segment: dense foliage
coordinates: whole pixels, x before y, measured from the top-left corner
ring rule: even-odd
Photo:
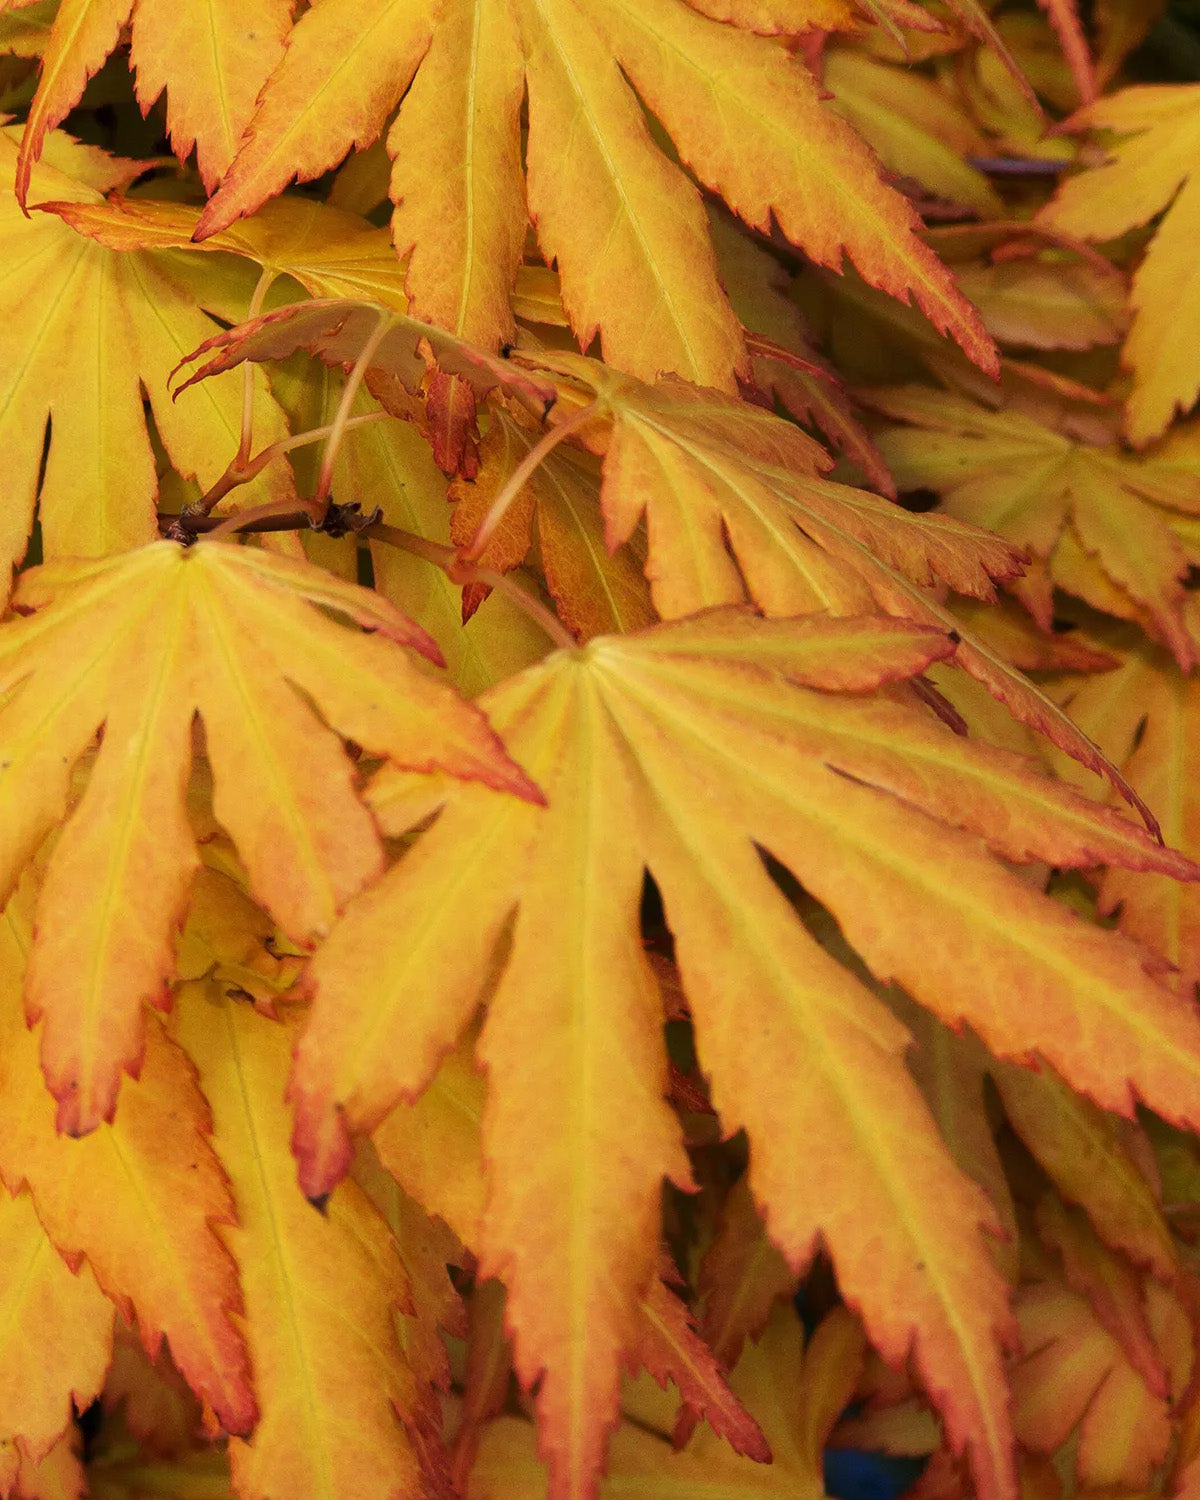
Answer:
[[[1200,1479],[1200,643],[1200,275],[1200,29],[1189,6],[1105,0],[0,0],[0,737],[0,1498],[371,1500],[823,1495],[829,1451],[852,1448],[914,1459],[917,1500],[1194,1495]]]

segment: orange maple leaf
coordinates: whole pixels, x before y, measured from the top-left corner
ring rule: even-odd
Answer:
[[[38,612],[0,629],[0,679],[11,694],[0,713],[4,821],[0,884],[7,891],[50,827],[64,816],[71,769],[102,724],[105,732],[86,790],[50,858],[40,899],[25,1002],[31,1020],[44,1016],[43,1062],[64,1130],[82,1133],[113,1113],[122,1069],[135,1070],[141,1055],[144,1001],[164,1005],[173,962],[170,934],[182,914],[197,856],[184,802],[196,712],[205,723],[218,820],[230,831],[250,872],[252,889],[294,940],[308,944],[329,928],[344,901],[381,871],[384,857],[375,825],[355,795],[353,768],[336,736],[321,724],[291,685],[308,695],[327,719],[370,751],[419,768],[441,767],[534,797],[538,793],[504,755],[479,713],[412,663],[397,642],[440,660],[431,639],[379,596],[311,567],[248,548],[163,543],[91,563],[47,565],[22,575],[17,607]],[[354,633],[333,624],[322,611],[333,610],[375,633]]]
[[[217,232],[279,191],[292,177],[311,178],[379,134],[393,105],[404,99],[389,137],[397,246],[412,251],[408,283],[417,313],[493,348],[511,328],[508,297],[524,242],[526,192],[545,258],[557,261],[571,323],[584,346],[599,328],[607,358],[646,377],[671,369],[699,383],[730,389],[746,358],[739,327],[719,287],[699,193],[651,140],[641,105],[663,122],[685,164],[747,221],[766,230],[772,218],[812,259],[837,268],[847,253],[867,279],[918,305],[987,369],[996,367],[993,347],[945,269],[917,238],[912,208],[879,180],[872,156],[848,127],[822,106],[813,77],[774,40],[713,21],[679,0],[580,6],[576,0],[457,0],[435,15],[432,5],[338,0],[304,13],[264,91],[235,162],[200,223],[200,235]],[[431,176],[415,169],[431,139],[443,140],[448,171]],[[523,82],[528,91],[530,127],[523,181],[518,127]]]
[[[704,1064],[725,1129],[748,1129],[753,1187],[774,1238],[797,1269],[824,1235],[844,1290],[889,1358],[915,1356],[958,1444],[969,1446],[985,1493],[1009,1494],[1012,1477],[999,1350],[1007,1329],[1002,1290],[977,1232],[993,1213],[955,1171],[903,1066],[904,1030],[804,929],[754,853],[751,839],[783,861],[836,916],[867,963],[954,1023],[968,1017],[996,1051],[1024,1058],[1037,1051],[1108,1106],[1128,1111],[1134,1090],[1174,1113],[1200,1114],[1200,1029],[1189,1009],[1146,977],[1139,952],[1112,935],[1086,926],[1002,869],[971,833],[1010,858],[1192,870],[1133,826],[1061,788],[1015,757],[961,740],[921,711],[883,697],[854,696],[889,678],[908,676],[953,646],[931,629],[892,621],[763,621],[738,610],[717,612],[551,657],[480,700],[549,797],[548,811],[480,792],[420,788],[385,775],[373,785],[372,806],[396,833],[448,801],[437,822],[393,872],[353,904],[310,966],[317,1002],[292,1077],[302,1181],[319,1193],[347,1167],[350,1129],[374,1127],[398,1099],[418,1094],[478,1001],[495,944],[520,903],[507,964],[489,1003],[480,1049],[490,1077],[483,1143],[492,1179],[482,1230],[483,1265],[508,1285],[518,1372],[529,1382],[545,1370],[539,1396],[558,1492],[569,1493],[596,1458],[596,1434],[616,1418],[616,1365],[656,1252],[660,1178],[681,1173],[677,1128],[662,1107],[661,1003],[637,938],[642,869],[648,864],[662,891]],[[580,1366],[578,1319],[590,1307],[586,1366]],[[1115,1079],[1105,1059],[1117,1046],[1130,1082]],[[825,1143],[801,1159],[783,1143],[798,1139]],[[1037,1000],[1013,1010],[1014,992]]]
[[[1196,661],[1197,647],[1187,627],[1185,582],[1189,551],[1174,529],[1200,514],[1200,476],[1168,452],[1137,455],[1108,444],[1083,441],[1056,429],[1021,408],[989,410],[963,398],[930,388],[911,386],[871,391],[871,404],[906,427],[891,426],[876,435],[880,449],[902,488],[930,487],[945,497],[947,514],[993,530],[1029,552],[1038,566],[1012,586],[1045,629],[1052,623],[1052,583],[1071,589],[1073,574],[1064,574],[1057,556],[1067,527],[1076,546],[1097,561],[1103,573],[1143,611],[1151,628],[1167,643],[1184,669]]]
[[[1057,196],[1039,214],[1040,221],[1068,233],[1094,240],[1111,240],[1167,211],[1134,276],[1131,303],[1135,319],[1123,351],[1123,360],[1134,374],[1134,389],[1125,408],[1127,433],[1140,446],[1162,434],[1178,409],[1189,409],[1200,392],[1200,362],[1192,333],[1197,311],[1193,250],[1200,207],[1200,180],[1195,171],[1200,135],[1197,119],[1200,85],[1161,84],[1127,88],[1090,104],[1072,118],[1075,125],[1109,130],[1120,136],[1106,163],[1064,181]]]
[[[211,1149],[209,1110],[189,1063],[152,1020],[149,1024],[141,1077],[124,1091],[114,1120],[80,1141],[56,1133],[53,1101],[41,1082],[35,1034],[26,1026],[21,1005],[22,971],[31,943],[32,890],[22,887],[10,901],[0,925],[5,960],[0,995],[0,1174],[11,1191],[27,1185],[42,1222],[58,1250],[76,1264],[84,1256],[100,1285],[130,1323],[136,1313],[144,1344],[153,1357],[167,1335],[175,1362],[226,1431],[248,1433],[258,1417],[245,1346],[232,1318],[242,1306],[235,1266],[216,1238],[213,1225],[233,1220],[234,1208],[225,1177]]]

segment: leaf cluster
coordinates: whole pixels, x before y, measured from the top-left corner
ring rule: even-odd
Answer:
[[[1200,1465],[1200,1016],[1199,783],[1200,305],[1191,263],[1200,84],[1142,81],[1160,5],[921,0],[0,0],[0,850],[0,1500],[285,1500],[731,1495],[823,1495],[830,1446],[917,1458],[916,1500],[1189,1496]]]

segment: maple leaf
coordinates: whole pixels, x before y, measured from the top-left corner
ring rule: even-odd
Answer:
[[[788,279],[778,261],[737,228],[730,216],[712,213],[710,225],[721,277],[735,311],[749,333],[762,337],[750,339],[751,372],[756,385],[780,403],[798,422],[814,424],[829,442],[862,469],[872,487],[894,499],[895,486],[832,367],[816,359],[806,325],[794,300],[787,295]]]
[[[847,1309],[838,1309],[820,1324],[805,1347],[803,1330],[793,1309],[780,1309],[758,1342],[747,1345],[729,1383],[739,1400],[761,1417],[774,1457],[768,1467],[732,1453],[707,1429],[701,1429],[682,1452],[673,1451],[667,1440],[642,1424],[628,1421],[616,1431],[610,1450],[607,1482],[601,1485],[600,1495],[616,1495],[631,1487],[667,1500],[684,1500],[711,1487],[730,1500],[764,1500],[775,1495],[823,1497],[823,1449],[831,1428],[853,1394],[865,1351],[861,1329]],[[484,1429],[479,1454],[471,1472],[471,1490],[483,1500],[512,1500],[546,1493],[545,1471],[538,1460],[530,1424],[503,1416]]]
[[[1178,1252],[1150,1181],[1139,1163],[1136,1147],[1147,1147],[1128,1120],[1116,1120],[1073,1092],[1054,1074],[1019,1068],[992,1059],[989,1067],[1009,1122],[1065,1198],[1084,1207],[1099,1237],[1167,1283],[1178,1271]]]
[[[1087,678],[1066,679],[1061,695],[1075,717],[1090,731],[1144,794],[1153,798],[1171,843],[1184,850],[1200,848],[1200,812],[1196,799],[1197,780],[1190,763],[1200,734],[1200,694],[1196,678],[1184,675],[1163,651],[1125,627],[1111,632],[1111,643],[1120,663],[1113,670]],[[1146,877],[1133,878],[1122,871],[1108,870],[1102,878],[1099,905],[1106,914],[1117,913],[1121,929],[1163,957],[1176,971],[1181,992],[1191,995],[1200,979],[1200,909],[1190,891]]]
[[[209,1144],[209,1111],[188,1062],[153,1021],[148,1029],[142,1075],[124,1091],[113,1122],[80,1141],[56,1133],[53,1101],[43,1086],[37,1061],[37,1039],[25,1024],[21,1006],[21,980],[31,942],[32,891],[24,884],[9,902],[0,925],[4,954],[0,1017],[4,1041],[0,1073],[0,1172],[11,1191],[27,1184],[42,1222],[59,1251],[76,1263],[83,1255],[100,1285],[130,1322],[136,1311],[143,1341],[153,1356],[166,1335],[181,1371],[227,1431],[249,1432],[257,1416],[245,1347],[230,1318],[241,1306],[235,1267],[216,1239],[212,1225],[233,1219],[233,1206],[224,1176]]]
[[[208,353],[209,359],[176,389],[176,393],[248,360],[283,359],[303,348],[331,365],[351,365],[372,340],[372,356],[368,369],[398,381],[407,392],[416,392],[429,368],[420,346],[427,342],[441,371],[469,381],[480,397],[498,386],[545,407],[555,398],[553,390],[507,361],[490,355],[435,327],[368,302],[339,299],[320,299],[284,307],[208,339],[180,360],[180,367]],[[386,382],[375,387],[381,403],[386,405]],[[400,406],[399,415],[410,416],[409,408]]]
[[[292,684],[359,745],[417,768],[441,767],[536,796],[528,781],[508,762],[479,714],[414,666],[396,642],[440,659],[429,637],[380,597],[311,567],[246,548],[161,542],[127,555],[88,563],[49,565],[22,575],[16,604],[38,613],[0,629],[3,690],[14,690],[0,713],[6,819],[0,886],[8,889],[49,828],[63,816],[71,768],[103,723],[104,737],[83,798],[69,818],[46,869],[26,993],[28,1015],[45,1018],[42,1059],[64,1129],[82,1133],[113,1113],[122,1069],[135,1070],[141,1053],[144,1000],[162,1005],[172,964],[170,932],[181,917],[197,856],[184,802],[195,713],[203,719],[215,782],[215,811],[247,863],[253,890],[294,940],[307,944],[328,928],[343,902],[383,869],[382,849],[373,821],[354,795],[352,767],[336,737],[315,718]],[[376,633],[353,635],[312,606],[336,611]],[[80,905],[80,885],[95,897]]]
[[[18,147],[12,127],[0,132],[0,293],[9,312],[0,328],[0,437],[6,456],[6,501],[0,521],[0,593],[7,597],[11,569],[24,555],[36,502],[45,557],[103,555],[139,545],[157,536],[155,463],[143,407],[148,396],[157,433],[174,468],[206,485],[214,483],[237,444],[242,417],[242,394],[238,381],[218,382],[202,397],[178,408],[168,397],[167,378],[184,354],[215,330],[165,257],[148,252],[122,255],[82,237],[53,215],[23,216],[11,192]],[[102,209],[101,191],[127,182],[144,168],[54,135],[35,179],[36,195]],[[267,442],[286,436],[284,418],[263,383],[255,379],[254,426]],[[249,504],[296,498],[287,465],[275,465],[246,491]],[[229,275],[215,258],[208,266],[208,288],[225,285]]]
[[[1000,217],[1004,206],[984,174],[969,164],[967,158],[987,155],[987,139],[949,92],[910,68],[889,67],[850,48],[832,48],[824,59],[823,82],[833,95],[837,107],[879,155],[886,167],[916,182],[943,200],[975,209],[984,218]]]
[[[962,741],[919,710],[882,698],[848,696],[946,655],[953,643],[928,628],[891,621],[765,621],[735,610],[718,612],[552,657],[481,699],[511,749],[545,789],[550,810],[438,785],[449,806],[399,866],[351,906],[309,968],[317,1001],[292,1076],[302,1182],[321,1193],[348,1165],[348,1130],[374,1127],[399,1098],[417,1095],[477,1003],[496,943],[519,902],[508,962],[489,1003],[480,1049],[490,1077],[483,1145],[493,1178],[482,1230],[483,1267],[508,1285],[518,1371],[527,1383],[546,1370],[538,1396],[559,1488],[586,1470],[572,1449],[582,1408],[596,1427],[615,1416],[615,1352],[630,1342],[632,1309],[653,1263],[660,1177],[679,1173],[678,1132],[660,1105],[665,1076],[656,990],[640,949],[636,917],[645,863],[661,888],[702,1055],[725,1130],[748,1129],[752,1184],[774,1238],[796,1270],[824,1235],[845,1292],[888,1357],[901,1359],[911,1347],[957,1444],[970,1446],[982,1490],[1005,1495],[1011,1482],[998,1347],[1006,1328],[1002,1291],[977,1231],[993,1215],[953,1168],[900,1058],[907,1034],[854,977],[809,937],[753,852],[751,838],[783,862],[835,915],[874,973],[900,982],[953,1024],[968,1018],[997,1052],[1024,1058],[1038,1052],[1108,1107],[1129,1111],[1133,1089],[1176,1116],[1200,1110],[1200,1032],[1190,1011],[1146,976],[1138,952],[1025,887],[955,825],[985,836],[1005,856],[1090,864],[1099,858],[1188,873],[1191,867],[1112,814],[1051,783],[1018,758]],[[393,833],[430,815],[431,792],[381,777],[371,803]],[[586,1386],[579,1383],[578,1312],[590,1306]],[[1101,1057],[1119,1046],[1129,1081],[1116,1079]],[[819,1158],[792,1150],[798,1139],[825,1141]],[[600,1210],[616,1196],[626,1206],[618,1223]],[[1019,992],[1038,1001],[1014,1013],[1007,997]],[[530,1053],[531,1027],[555,1041]],[[972,933],[969,962],[958,938],[964,922]],[[887,1236],[861,1234],[864,1216]]]
[[[973,261],[954,266],[959,285],[977,308],[987,328],[1000,343],[1038,349],[1083,349],[1120,341],[1128,323],[1125,280],[1117,270],[1101,260],[1064,259],[1060,252],[984,262]],[[948,251],[949,240],[930,236],[943,255]]]
[[[1114,1254],[1099,1241],[1082,1211],[1064,1204],[1053,1192],[1043,1194],[1035,1206],[1035,1222],[1040,1243],[1057,1254],[1068,1286],[1087,1298],[1099,1322],[1109,1331],[1152,1395],[1165,1396],[1169,1388],[1162,1354],[1157,1350],[1146,1312],[1141,1303],[1141,1278],[1123,1258]]]
[[[672,616],[744,598],[739,563],[755,601],[773,614],[825,609],[851,614],[871,605],[873,584],[886,600],[906,578],[926,584],[940,578],[959,591],[990,598],[993,577],[1011,577],[1020,567],[1018,552],[985,532],[939,516],[914,516],[870,493],[823,479],[832,462],[815,440],[767,410],[670,378],[653,387],[582,356],[543,351],[514,362],[488,358],[425,326],[397,316],[370,355],[367,375],[376,374],[375,393],[384,398],[386,378],[394,377],[411,392],[426,368],[416,352],[419,338],[427,337],[442,368],[474,380],[481,395],[497,385],[549,407],[556,394],[543,371],[559,377],[559,403],[569,394],[573,426],[588,416],[581,440],[605,453],[601,500],[610,552],[629,540],[645,508],[651,524],[647,570],[659,614]],[[303,347],[329,363],[347,364],[362,354],[381,317],[362,303],[319,301],[282,309],[216,336],[193,355],[211,354],[187,384],[250,360],[281,359]],[[586,414],[578,405],[581,388],[595,399]],[[522,386],[521,365],[533,371]]]
[[[580,439],[604,451],[602,499],[607,544],[613,549],[629,539],[644,511],[648,529],[647,573],[658,613],[668,618],[749,596],[770,616],[821,610],[848,616],[874,608],[950,631],[958,637],[956,660],[1015,715],[1095,772],[1113,777],[1113,769],[1062,712],[982,638],[946,612],[926,586],[942,581],[960,593],[991,599],[994,579],[1011,580],[1021,569],[1022,552],[981,528],[935,513],[912,515],[870,493],[823,479],[829,457],[804,434],[761,409],[668,379],[651,388],[578,356],[541,353],[536,362],[593,392],[597,414],[607,425],[584,426]],[[1153,817],[1118,777],[1115,783],[1153,825]]]
[[[0,1304],[3,1332],[0,1349],[4,1361],[0,1378],[0,1494],[30,1493],[19,1472],[24,1466],[40,1463],[70,1426],[75,1412],[85,1410],[99,1395],[111,1353],[114,1311],[86,1264],[69,1270],[42,1227],[27,1190],[13,1197],[0,1196],[0,1274],[4,1290]]]
[[[214,187],[232,159],[237,142],[253,110],[256,95],[282,54],[290,9],[288,0],[262,0],[250,12],[235,0],[65,0],[58,9],[41,56],[41,75],[25,129],[15,187],[17,198],[24,206],[34,164],[41,155],[47,134],[78,103],[87,82],[117,46],[131,18],[131,61],[137,72],[137,97],[144,115],[166,87],[168,91],[167,126],[173,147],[182,162],[195,145],[201,177],[207,189]]]
[[[300,1018],[281,1007],[281,1021],[270,1020],[203,980],[181,986],[173,1019],[176,1036],[195,1063],[213,1114],[213,1143],[229,1176],[237,1209],[237,1221],[218,1230],[238,1264],[260,1418],[250,1439],[233,1438],[229,1451],[234,1483],[241,1500],[263,1500],[280,1495],[311,1496],[315,1500],[388,1500],[421,1493],[419,1450],[401,1423],[417,1409],[415,1380],[402,1355],[393,1312],[412,1310],[408,1279],[386,1222],[357,1183],[343,1183],[319,1214],[298,1190],[288,1143],[290,1119],[278,1092]],[[348,1297],[355,1316],[345,1317]]]
[[[1081,1485],[1124,1485],[1134,1490],[1147,1484],[1151,1470],[1165,1457],[1171,1435],[1166,1394],[1155,1394],[1127,1360],[1118,1341],[1103,1326],[1086,1298],[1053,1278],[1031,1283],[1018,1294],[1016,1306],[1024,1347],[1030,1351],[1011,1371],[1015,1428],[1022,1442],[1036,1453],[1054,1453],[1077,1427],[1076,1468]],[[1143,1287],[1148,1311],[1153,1310],[1161,1337],[1181,1315],[1169,1292],[1151,1281]]]
[[[654,1277],[641,1301],[642,1331],[634,1358],[664,1389],[673,1381],[683,1399],[691,1424],[692,1414],[703,1418],[713,1432],[725,1440],[736,1453],[760,1463],[773,1463],[772,1448],[757,1423],[727,1386],[720,1363],[697,1331],[687,1305],[666,1284],[679,1279],[669,1262],[663,1277]]]
[[[965,399],[921,386],[871,391],[871,404],[906,427],[891,427],[876,435],[880,449],[902,488],[930,487],[943,496],[948,513],[1003,535],[1044,564],[1040,571],[1014,587],[1045,629],[1051,624],[1056,549],[1069,523],[1082,550],[1096,558],[1106,575],[1144,609],[1185,670],[1196,660],[1196,648],[1185,620],[1187,553],[1170,525],[1173,517],[1200,514],[1200,479],[1177,465],[1072,438],[1017,409],[989,411]]]
[[[1056,197],[1039,212],[1039,220],[1058,230],[1088,239],[1111,240],[1167,211],[1134,276],[1131,298],[1134,322],[1123,349],[1123,360],[1134,375],[1134,388],[1126,405],[1126,430],[1131,441],[1140,446],[1163,433],[1177,410],[1191,407],[1200,393],[1200,358],[1189,332],[1200,313],[1193,273],[1195,228],[1200,211],[1200,181],[1193,177],[1200,141],[1197,113],[1200,85],[1170,85],[1130,87],[1089,105],[1072,118],[1075,125],[1113,131],[1119,136],[1106,163],[1063,182]]]
[[[1153,815],[1067,715],[978,633],[965,629],[926,586],[941,581],[976,598],[994,598],[993,579],[1010,579],[1020,572],[1022,552],[989,532],[938,514],[912,515],[873,494],[823,479],[830,457],[809,436],[761,408],[668,378],[652,388],[592,360],[545,350],[518,360],[535,371],[523,386],[510,361],[484,357],[450,336],[426,330],[442,364],[474,381],[482,394],[498,385],[527,406],[556,399],[543,371],[558,374],[558,409],[582,442],[605,453],[600,494],[610,551],[631,539],[644,510],[648,519],[649,551],[646,569],[657,611],[666,618],[750,596],[769,615],[822,610],[848,616],[874,607],[952,632],[958,637],[957,661],[1015,715],[1089,769],[1110,779],[1153,829]],[[397,317],[373,349],[367,343],[379,333],[379,314],[353,302],[322,301],[285,308],[214,337],[205,348],[217,351],[191,378],[192,382],[247,360],[280,359],[304,346],[331,364],[367,357],[367,381],[386,403],[391,379],[414,390],[423,367],[416,353],[419,326]],[[595,399],[580,407],[581,387]],[[520,546],[500,556],[511,564]],[[412,415],[402,401],[395,413]],[[1186,454],[1175,466],[1188,470]]]
[[[391,1173],[429,1211],[445,1220],[469,1249],[478,1250],[483,1242],[487,1185],[481,1130],[484,1107],[484,1082],[474,1062],[474,1040],[468,1033],[442,1062],[430,1084],[414,1102],[394,1107],[373,1134],[381,1159]],[[685,1306],[656,1274],[639,1290],[635,1319],[621,1352],[627,1365],[645,1367],[662,1386],[673,1380],[690,1407],[736,1449],[760,1462],[769,1461],[769,1450],[758,1426],[731,1395],[723,1377],[723,1365],[697,1333]],[[509,1365],[507,1342],[497,1319],[493,1332],[502,1349],[485,1340],[486,1354],[475,1356],[487,1366],[469,1379],[466,1404],[456,1444],[456,1463],[463,1463],[474,1447],[475,1430],[490,1414],[492,1400],[502,1406]],[[585,1450],[603,1436],[604,1425],[598,1423],[577,1440]],[[663,1276],[677,1279],[668,1261]],[[480,1294],[477,1286],[472,1302],[473,1314]]]
[[[288,197],[268,202],[253,216],[198,244],[192,237],[202,210],[182,203],[111,196],[103,200],[38,202],[37,208],[55,214],[75,230],[112,250],[125,252],[178,250],[198,253],[225,251],[256,262],[270,277],[292,276],[313,297],[361,298],[402,313],[408,310],[401,269],[386,233],[355,215],[313,200]]]
[[[749,223],[766,230],[771,217],[815,261],[838,268],[846,253],[870,281],[916,303],[988,369],[995,352],[947,273],[915,235],[917,219],[905,201],[879,181],[872,157],[850,129],[823,108],[812,76],[771,39],[715,22],[678,0],[634,6],[619,0],[584,8],[572,0],[458,0],[435,15],[432,7],[335,0],[300,17],[281,62],[265,87],[235,162],[200,223],[200,236],[222,229],[279,191],[291,177],[312,178],[379,134],[393,105],[404,98],[389,137],[397,246],[413,247],[408,282],[416,313],[493,348],[511,327],[507,300],[524,242],[526,189],[544,257],[559,264],[565,308],[584,347],[599,329],[607,358],[648,378],[668,369],[727,390],[746,361],[740,331],[718,283],[698,192],[652,141],[640,105],[660,119],[687,167]],[[450,170],[431,179],[415,167],[431,138],[443,139]],[[528,92],[530,126],[523,183],[518,129],[523,77]],[[813,212],[816,195],[834,211]]]

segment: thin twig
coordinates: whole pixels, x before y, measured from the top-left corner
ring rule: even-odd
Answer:
[[[333,421],[330,425],[313,503],[320,508],[327,506],[332,483],[333,472],[342,437],[350,420],[350,409],[369,364],[380,344],[392,325],[392,314],[386,310],[381,312],[377,326],[361,350],[347,378]]]
[[[220,501],[234,489],[252,481],[273,459],[299,447],[327,438],[332,432],[334,424],[327,424],[271,443],[252,458],[240,464],[236,458],[212,488],[193,505],[185,508],[184,515],[188,522],[208,516]],[[386,419],[390,414],[381,410],[347,418],[342,431]],[[211,528],[194,528],[193,530],[211,530]]]
[[[224,518],[208,533],[210,540],[242,531],[266,529],[258,526],[258,522],[282,515],[291,516],[297,514],[303,516],[302,526],[312,526],[314,522],[314,512],[306,510],[295,512],[292,501],[277,501],[234,513]],[[280,529],[293,529],[289,527]]]
[[[254,368],[253,362],[246,361],[243,367],[243,394],[241,432],[237,454],[232,467],[239,468],[244,465],[251,451],[253,436]],[[276,271],[263,267],[248,306],[246,322],[259,316],[266,294],[278,275]]]
[[[230,518],[198,515],[189,516],[161,511],[157,517],[161,531],[178,539],[190,540],[200,535],[210,535],[225,525]],[[272,516],[256,516],[250,511],[239,513],[243,524],[236,529],[244,533],[278,532],[307,529],[311,525],[307,511],[293,510]]]

